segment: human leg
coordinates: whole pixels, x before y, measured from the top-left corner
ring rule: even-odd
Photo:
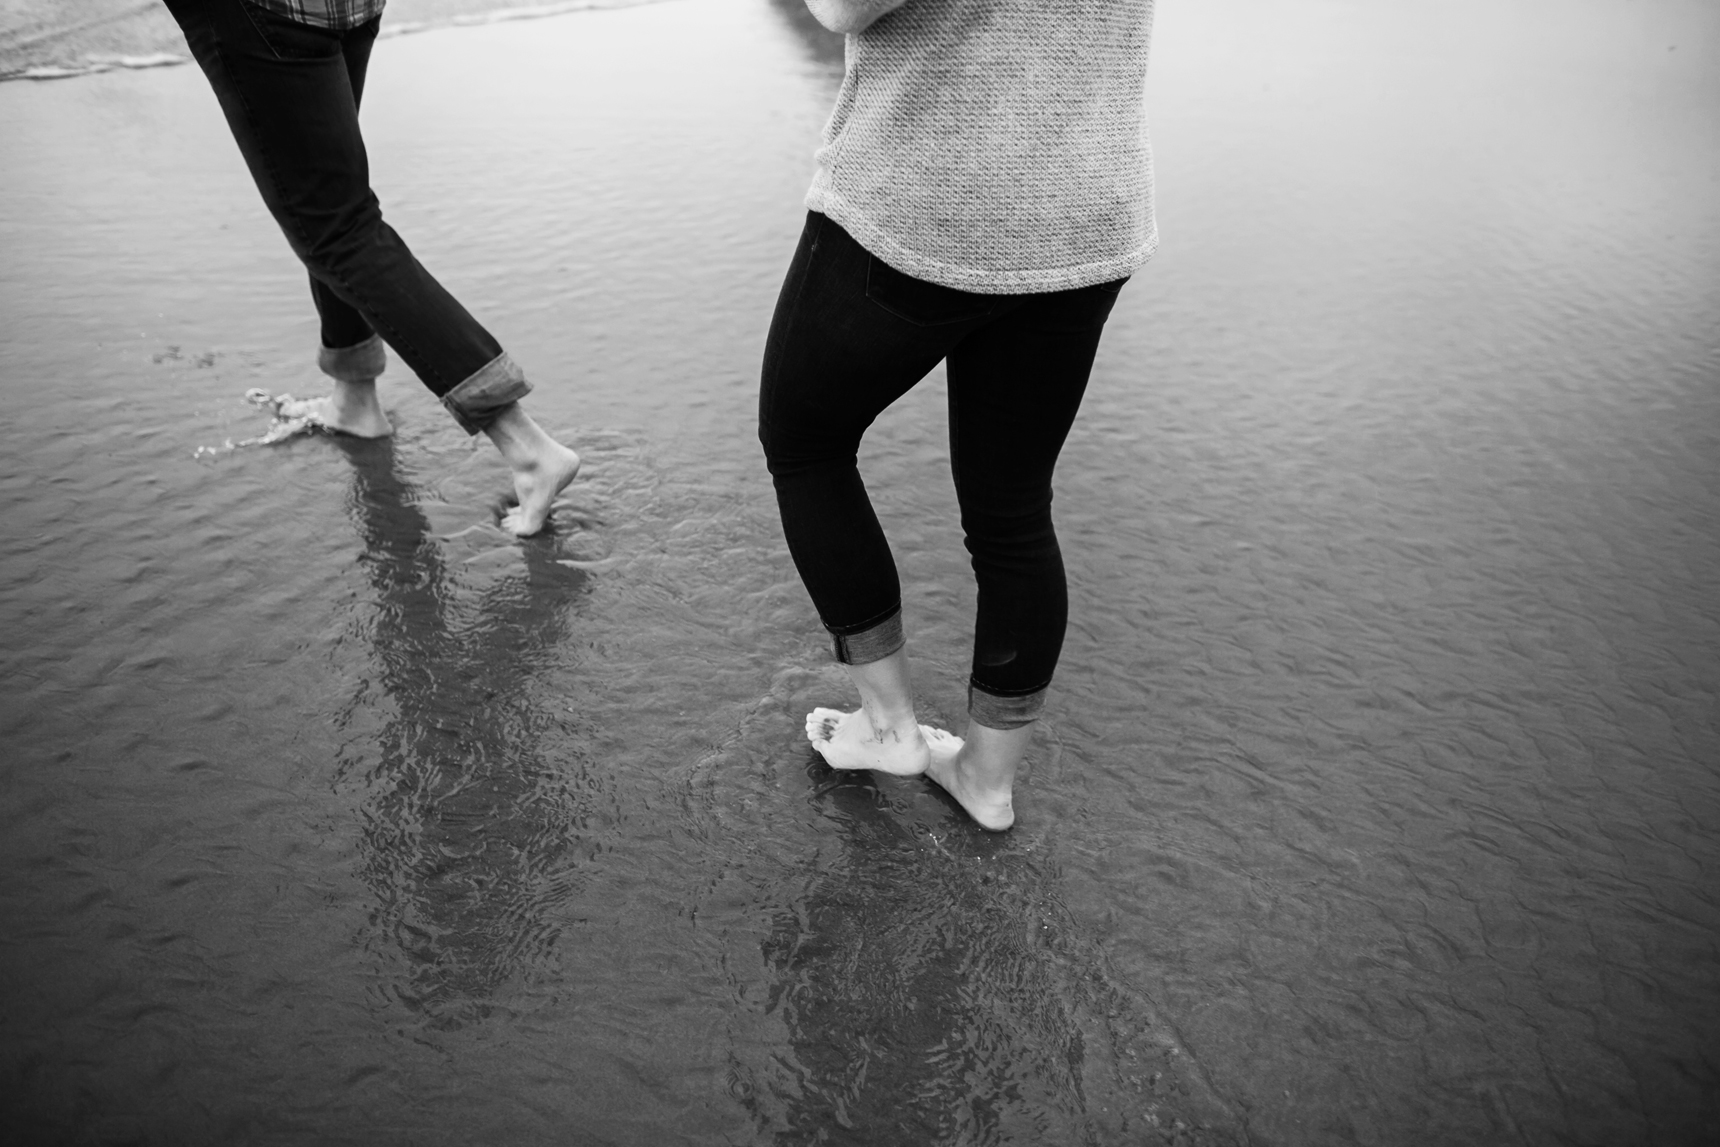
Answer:
[[[900,596],[896,567],[856,465],[859,442],[878,415],[928,373],[946,353],[950,332],[918,328],[877,307],[866,296],[871,257],[832,220],[810,213],[774,313],[765,351],[759,399],[759,434],[774,485],[789,551],[823,622],[836,640],[839,661],[872,660],[889,653],[891,647],[873,648],[867,637],[899,614]],[[851,637],[863,648],[848,649]]]
[[[383,343],[363,315],[314,274],[309,274],[309,287],[320,319],[319,369],[333,381],[330,396],[319,401],[316,420],[328,428],[358,437],[373,438],[389,436],[393,428],[379,402],[376,381],[387,365]],[[352,30],[338,39],[355,110],[361,108],[365,78],[377,28],[374,24]]]
[[[969,695],[970,725],[957,752],[935,752],[930,772],[984,827],[1001,830],[1013,822],[1012,786],[1059,657],[1067,620],[1066,576],[1051,515],[1052,478],[1060,452],[1083,397],[1102,330],[1121,283],[1030,297],[1006,319],[972,332],[949,356],[952,469],[979,594]]]
[[[355,120],[376,23],[341,32],[295,26],[231,0],[170,0],[169,6],[213,88],[261,194],[295,251],[309,264],[303,238],[310,229],[297,216],[355,215],[349,204],[369,195],[365,159]],[[387,362],[381,342],[360,312],[311,269],[311,292],[321,320],[319,367],[335,381],[331,396],[302,404],[319,423],[363,437],[379,437],[392,432],[376,398],[375,380]]]
[[[495,340],[422,266],[385,220],[368,182],[368,158],[358,121],[358,100],[376,22],[342,32],[304,25],[236,0],[169,0],[168,6],[186,33],[188,43],[211,83],[264,202],[318,285],[315,292],[333,348],[350,347],[376,331],[398,352],[436,395],[445,395],[503,354]]]
[[[542,529],[554,491],[543,497],[544,475],[564,486],[578,468],[574,453],[547,438],[515,405],[530,389],[522,373],[491,335],[422,267],[383,217],[368,182],[368,159],[357,118],[376,22],[340,32],[306,26],[236,0],[166,0],[213,87],[262,197],[311,275],[322,327],[323,351],[318,360],[337,385],[328,411],[330,424],[359,433],[387,432],[372,384],[384,361],[377,335],[395,349],[468,433],[487,432],[505,415],[508,425],[490,434],[509,462],[520,504],[508,527],[518,533]]]
[[[1121,284],[1115,283],[1030,297],[1006,319],[975,331],[949,354],[952,471],[978,590],[969,710],[985,725],[1003,730],[1036,718],[1059,657],[1067,618],[1067,581],[1052,519],[1052,479],[1059,454],[1081,403],[1104,324]]]
[[[856,466],[860,439],[878,415],[928,373],[953,343],[994,309],[997,302],[972,295],[937,313],[938,322],[916,322],[881,302],[891,275],[834,222],[811,214],[785,282],[767,341],[760,395],[760,433],[792,558],[863,702],[854,715],[816,709],[808,719],[808,736],[834,767],[922,772],[930,755],[914,714],[900,619],[900,587],[896,566]]]

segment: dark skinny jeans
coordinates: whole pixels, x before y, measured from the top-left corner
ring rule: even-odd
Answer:
[[[529,386],[493,336],[415,259],[401,237],[383,220],[379,202],[369,186],[368,159],[358,120],[366,70],[379,19],[342,32],[299,23],[242,0],[165,0],[216,95],[262,198],[310,274],[311,292],[321,320],[322,366],[332,376],[350,381],[380,372],[383,357],[372,336],[379,334],[470,432],[483,428],[498,410],[527,393]]]
[[[979,594],[968,705],[975,721],[992,728],[1016,728],[1038,717],[1061,650],[1067,619],[1067,583],[1051,515],[1053,469],[1083,396],[1103,327],[1124,281],[1044,294],[981,295],[909,278],[867,252],[838,223],[810,212],[774,314],[763,363],[759,429],[792,557],[843,663],[862,664],[885,657],[903,644],[897,568],[856,466],[859,442],[874,419],[943,360],[947,360],[951,467]]]

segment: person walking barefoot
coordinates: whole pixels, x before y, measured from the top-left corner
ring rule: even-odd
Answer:
[[[1001,832],[1014,824],[1014,784],[1059,658],[1067,620],[1067,582],[1051,515],[1053,472],[1086,387],[1105,321],[1124,283],[1156,247],[1143,93],[1152,17],[1152,0],[806,0],[824,26],[847,35],[847,71],[818,155],[804,228],[773,315],[760,381],[759,432],[791,555],[861,701],[857,710],[814,709],[806,718],[807,739],[831,767],[929,776],[984,828]],[[951,467],[979,593],[965,737],[922,725],[916,719],[896,566],[856,466],[859,443],[874,419],[942,361],[948,368]]]
[[[469,434],[486,433],[510,469],[517,504],[503,517],[502,527],[521,537],[543,530],[557,495],[579,472],[579,455],[547,434],[519,405],[532,386],[491,334],[421,265],[383,216],[369,184],[367,153],[357,120],[367,69],[385,0],[164,0],[212,87],[263,200],[308,271],[322,333],[317,365],[335,383],[329,397],[307,403],[298,411],[334,431],[371,439],[393,433],[374,386],[386,363],[384,343],[393,348]]]

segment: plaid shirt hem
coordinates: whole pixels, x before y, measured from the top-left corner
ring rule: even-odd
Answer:
[[[317,27],[340,31],[351,29],[382,15],[386,0],[249,0],[259,6],[293,21]]]

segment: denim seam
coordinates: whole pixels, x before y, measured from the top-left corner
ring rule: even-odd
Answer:
[[[274,43],[258,23],[251,10],[251,4],[247,2],[242,2],[238,5],[258,37],[268,48],[277,61],[284,60]]]
[[[864,621],[859,623],[839,627],[826,625],[827,629],[835,636],[852,636],[877,627],[887,621],[893,616],[902,613],[902,604],[898,602]],[[849,631],[843,634],[841,630]]]
[[[1052,682],[1049,678],[1042,684],[1027,689],[1001,689],[981,683],[970,675],[970,686],[990,696],[1006,699],[1010,699],[1027,696],[1043,692],[1049,688]]]
[[[807,284],[811,277],[811,261],[818,253],[819,243],[824,227],[824,217],[820,215],[816,227],[809,249],[807,265],[796,285],[795,295],[789,311],[788,319],[791,326],[798,315]]]
[[[818,215],[817,229],[813,236],[808,254],[807,266],[803,270],[799,281],[796,285],[794,297],[788,310],[786,325],[791,327],[798,315],[806,286],[811,277],[811,259],[817,255],[819,240],[822,235],[825,217],[815,212],[809,212],[809,215]]]

